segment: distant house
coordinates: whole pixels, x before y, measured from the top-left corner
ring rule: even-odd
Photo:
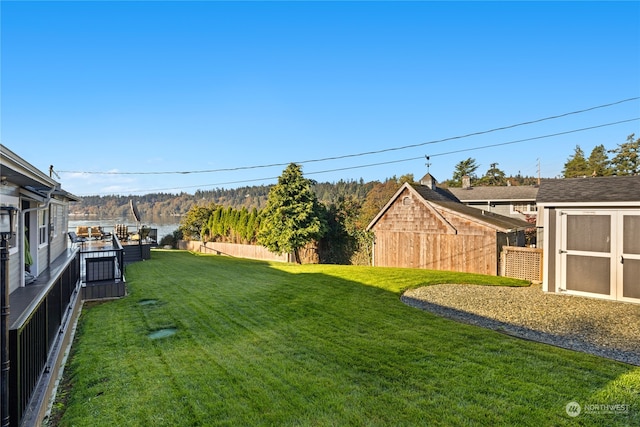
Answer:
[[[450,192],[463,203],[469,206],[484,210],[490,212],[521,219],[526,220],[528,215],[535,217],[537,214],[537,208],[536,201],[538,190],[538,186],[481,186],[475,187],[467,184],[457,188],[449,188]]]
[[[61,185],[4,146],[0,144],[0,205],[14,207],[17,211],[17,232],[9,241],[8,275],[10,314],[8,318],[9,342],[9,376],[10,426],[35,425],[35,419],[26,419],[28,408],[38,400],[35,391],[38,384],[52,384],[50,377],[57,369],[56,359],[60,353],[61,344],[69,338],[69,319],[78,312],[81,278],[79,250],[71,247],[67,233],[68,225],[69,204],[80,199],[61,189]]]
[[[545,229],[543,275],[543,290],[547,292],[563,293],[632,302],[640,302],[640,176],[624,176],[543,180],[537,196],[539,210],[538,223]]]
[[[450,191],[437,187],[437,181],[428,173],[422,180],[420,185],[404,184],[394,195],[371,222],[367,229],[373,231],[375,238],[373,253],[373,264],[377,266],[405,267],[456,271],[498,275],[500,271],[499,260],[502,246],[524,246],[524,230],[532,226],[528,223],[519,219],[496,214],[464,205]]]

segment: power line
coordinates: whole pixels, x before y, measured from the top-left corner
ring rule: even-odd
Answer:
[[[624,103],[640,99],[640,97],[634,97],[609,103],[561,114],[514,124],[477,132],[414,144],[372,151],[300,161],[281,163],[276,163],[261,165],[245,166],[204,170],[184,171],[131,172],[77,171],[57,171],[63,173],[96,174],[107,175],[140,175],[197,174],[234,171],[286,166],[291,163],[301,164],[312,163],[358,157],[413,148],[455,140],[467,138],[523,126],[583,113]]]
[[[464,149],[435,154],[431,154],[430,157],[453,154],[463,152],[495,147],[542,139],[584,131],[625,123],[633,121],[640,120],[640,116],[635,118],[629,119],[583,128],[551,134],[529,138],[506,142],[487,145]]]
[[[472,151],[526,142],[586,131],[630,122],[640,120],[640,116],[635,118],[627,119],[583,128],[549,134],[505,142],[485,145],[481,146],[432,154],[428,154],[429,158]],[[148,193],[153,192],[192,188],[215,187],[234,184],[268,181],[278,179],[278,177],[268,177],[217,183],[175,187],[159,189],[137,190],[130,191],[133,193],[142,192],[144,191]],[[317,171],[304,173],[305,176],[312,175],[365,168],[424,159],[424,156],[408,158],[346,167]],[[98,193],[101,194],[112,194],[110,193]]]

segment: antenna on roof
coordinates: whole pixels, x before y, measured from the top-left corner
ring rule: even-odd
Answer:
[[[426,164],[427,168],[427,173],[430,173],[430,169],[429,171],[431,165],[430,160],[430,156],[425,155],[426,160],[427,160]]]
[[[60,176],[55,172],[54,167],[53,165],[50,165],[49,170],[49,174],[50,178],[53,178],[54,175],[57,179],[60,179]]]

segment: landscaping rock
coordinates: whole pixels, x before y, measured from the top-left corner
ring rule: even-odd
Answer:
[[[532,285],[528,287],[514,287],[447,284],[423,287],[406,291],[402,297],[403,303],[455,320],[496,330],[510,335],[596,355],[640,366],[640,305],[636,304],[567,295],[550,294],[542,292],[541,285]]]

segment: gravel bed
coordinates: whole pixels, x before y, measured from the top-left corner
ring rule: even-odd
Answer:
[[[404,303],[455,320],[499,331],[511,335],[560,347],[592,354],[627,363],[640,366],[640,305],[567,295],[548,294],[543,292],[540,284],[527,287],[514,287],[447,284],[429,286],[406,291],[401,298]]]

